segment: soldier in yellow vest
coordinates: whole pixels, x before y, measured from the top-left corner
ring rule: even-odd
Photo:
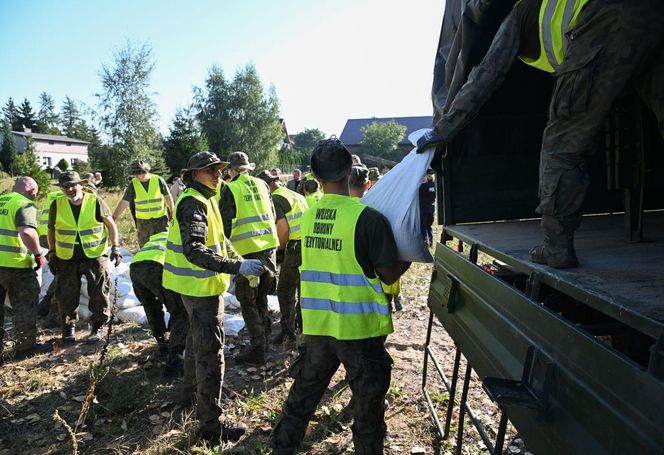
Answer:
[[[472,69],[464,86],[452,88],[435,127],[437,135],[427,135],[417,142],[419,152],[440,141],[450,141],[471,121],[500,85],[517,57],[524,63],[551,74],[555,79],[547,126],[543,136],[539,174],[539,205],[535,211],[541,214],[544,242],[530,251],[530,260],[557,268],[570,268],[579,265],[573,244],[574,231],[580,226],[583,201],[589,182],[586,160],[599,146],[605,121],[615,101],[629,86],[633,86],[648,107],[655,113],[660,131],[664,138],[664,82],[664,3],[660,0],[523,0],[518,2],[503,21],[482,62]]]
[[[230,240],[234,248],[242,257],[260,260],[266,269],[261,275],[255,288],[245,276],[238,276],[235,280],[235,293],[241,305],[242,314],[250,336],[250,349],[235,356],[236,363],[263,363],[271,324],[268,313],[267,296],[274,289],[276,268],[275,261],[275,249],[278,245],[275,221],[275,214],[270,191],[265,182],[249,175],[249,171],[254,170],[255,164],[249,162],[248,156],[242,152],[230,153],[228,171],[231,179],[221,190],[219,206],[226,235]]]
[[[301,238],[300,221],[303,214],[308,208],[306,200],[302,195],[284,187],[279,180],[268,171],[263,171],[257,177],[268,183],[271,192],[276,215],[276,223],[279,245],[276,253],[277,263],[281,264],[277,288],[281,316],[280,323],[282,331],[273,341],[278,344],[296,341],[296,324],[301,330],[301,313],[298,303],[298,294],[300,279],[299,268],[301,264]]]
[[[90,324],[91,330],[87,338],[87,342],[99,342],[102,338],[102,328],[108,317],[109,293],[109,281],[108,262],[110,258],[117,266],[122,259],[119,249],[119,238],[117,228],[105,203],[94,195],[83,191],[82,182],[77,172],[67,171],[59,175],[59,184],[65,196],[55,198],[49,207],[48,236],[49,252],[48,257],[49,265],[57,276],[55,296],[58,303],[62,327],[62,340],[66,344],[75,342],[75,324],[80,297],[81,277],[86,276],[91,316]],[[111,245],[110,255],[106,256],[109,241]]]
[[[308,206],[311,207],[316,203],[323,197],[323,193],[320,189],[320,185],[318,181],[314,179],[308,179],[303,184],[303,193],[307,202]]]
[[[164,373],[169,376],[177,375],[182,368],[181,356],[185,348],[188,324],[186,312],[179,294],[168,289],[164,288],[162,278],[168,232],[162,232],[152,235],[147,243],[133,256],[130,266],[130,276],[135,295],[143,306],[151,331],[158,344],[160,357],[165,363]],[[170,314],[168,331],[165,322],[163,309],[164,305]],[[170,337],[166,338],[166,331],[170,332]]]
[[[332,138],[318,143],[313,150],[311,161],[312,170],[322,183],[325,194],[318,204],[303,214],[301,222],[302,242],[301,293],[304,341],[303,352],[290,369],[294,380],[272,434],[272,444],[275,454],[295,454],[303,437],[309,421],[340,364],[344,365],[351,390],[354,422],[352,429],[355,454],[382,454],[386,429],[384,420],[385,396],[389,388],[392,360],[385,347],[385,337],[393,331],[390,309],[379,282],[394,283],[411,263],[398,262],[396,244],[388,221],[380,213],[349,197],[348,180],[351,170],[351,154],[339,140]]]
[[[151,236],[159,232],[167,232],[168,224],[173,213],[174,203],[169,189],[162,177],[150,173],[150,166],[146,161],[138,160],[131,163],[130,172],[134,176],[126,189],[122,199],[113,213],[113,219],[117,220],[126,208],[133,204],[139,248],[143,246]]]
[[[15,335],[14,358],[22,358],[28,355],[47,351],[52,347],[48,344],[36,344],[36,331],[37,308],[40,288],[36,271],[46,263],[41,253],[37,231],[37,210],[33,204],[38,192],[38,185],[31,177],[21,177],[16,180],[11,192],[0,195],[0,364],[2,360],[4,332],[4,302],[7,295],[14,310],[14,325]]]
[[[183,388],[183,400],[188,403],[195,392],[200,435],[210,442],[218,442],[220,437],[227,440],[238,439],[247,428],[243,424],[231,422],[219,422],[222,411],[220,404],[224,370],[224,302],[221,295],[228,287],[230,280],[229,274],[244,275],[260,275],[264,269],[259,260],[243,260],[234,250],[224,235],[224,229],[215,197],[222,170],[228,163],[222,162],[214,153],[200,152],[190,158],[183,177],[187,187],[178,200],[173,224],[169,231],[163,274],[163,286],[181,295],[189,320],[189,329],[186,343]]]

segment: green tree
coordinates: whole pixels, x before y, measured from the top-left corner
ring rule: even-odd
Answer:
[[[403,158],[403,154],[398,148],[398,143],[402,140],[407,129],[406,127],[393,120],[392,120],[387,122],[372,122],[366,125],[361,128],[362,138],[360,142],[362,146],[362,152],[371,155],[399,162]]]
[[[319,129],[315,128],[308,128],[294,136],[294,151],[298,159],[298,164],[309,164],[311,153],[317,142],[326,138],[325,133]]]
[[[5,119],[9,124],[10,130],[19,131],[22,125],[19,122],[19,112],[14,100],[10,97],[7,102],[3,108],[3,114]]]
[[[55,109],[55,103],[51,95],[45,92],[42,92],[39,97],[40,108],[37,115],[37,119],[34,131],[39,133],[57,135],[61,135],[61,132],[58,126],[59,121],[59,117]]]
[[[16,143],[15,143],[10,124],[8,121],[1,121],[2,125],[2,145],[0,149],[0,162],[5,172],[13,176],[13,166],[16,159],[17,153]]]
[[[23,127],[28,128],[32,130],[36,123],[36,117],[30,102],[26,97],[19,107],[18,112],[18,121],[21,126],[21,132],[23,129]]]
[[[156,123],[158,119],[156,104],[152,100],[149,90],[151,74],[155,65],[151,47],[146,44],[136,47],[128,43],[115,53],[113,65],[103,65],[100,74],[103,91],[97,95],[99,102],[101,127],[109,138],[112,146],[107,151],[113,154],[112,167],[108,168],[99,166],[93,160],[93,166],[102,168],[109,185],[118,185],[124,183],[131,160],[142,159],[150,162],[155,173],[163,173],[168,171],[162,156],[161,145],[161,138],[157,130]]]
[[[252,161],[256,162],[259,167],[268,168],[278,161],[278,152],[284,133],[279,112],[279,104],[274,87],[265,90],[253,65],[249,65],[237,71],[232,81],[228,82],[223,75],[222,70],[215,66],[211,69],[204,89],[196,89],[195,98],[198,114],[198,118],[209,145],[210,150],[221,157],[227,156],[230,152],[239,150],[247,153]]]
[[[67,96],[66,96],[61,110],[60,119],[60,124],[62,132],[65,136],[82,140],[89,140],[89,127],[83,116],[82,112],[86,107]]]
[[[169,135],[164,141],[164,158],[168,167],[175,173],[186,166],[189,157],[195,153],[202,151],[207,150],[208,146],[200,127],[197,122],[194,110],[190,108],[177,110],[171,126]]]
[[[15,175],[26,176],[30,176],[37,182],[39,189],[39,193],[42,195],[49,191],[50,185],[50,176],[42,169],[38,159],[35,146],[32,138],[27,136],[26,150],[21,153],[17,156],[13,166]]]

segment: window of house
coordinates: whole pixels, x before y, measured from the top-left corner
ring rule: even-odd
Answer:
[[[75,158],[71,158],[71,160],[70,161],[72,166],[77,165],[79,161],[79,159]]]
[[[51,167],[52,163],[52,161],[51,157],[43,157],[42,160],[43,161],[42,164],[46,166]]]
[[[68,142],[67,141],[66,146],[71,146],[71,144],[72,143]]]
[[[54,141],[48,141],[49,146],[50,145],[54,145]]]

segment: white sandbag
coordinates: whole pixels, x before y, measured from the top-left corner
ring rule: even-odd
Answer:
[[[233,314],[224,314],[224,331],[225,335],[232,336],[237,336],[239,332],[245,325],[243,318],[241,316]]]
[[[87,300],[85,302],[81,302],[79,305],[78,310],[78,319],[81,320],[89,320],[92,314],[88,307]]]
[[[431,149],[425,153],[418,154],[415,147],[403,160],[382,177],[362,198],[362,202],[383,214],[389,221],[393,231],[401,261],[431,263],[433,259],[426,243],[422,237],[420,227],[419,187],[434,156],[435,148]],[[409,139],[414,146],[417,141],[428,129],[422,129],[409,134]]]
[[[240,308],[240,303],[236,296],[233,294],[226,292],[223,294],[224,302],[224,307],[226,311],[231,310],[239,310]]]
[[[280,316],[280,309],[278,299],[279,298],[275,295],[269,295],[267,296],[268,300],[268,313],[274,316]]]
[[[117,311],[116,316],[120,321],[125,322],[135,322],[141,325],[147,325],[147,318],[143,306],[136,306],[130,308],[122,309]]]

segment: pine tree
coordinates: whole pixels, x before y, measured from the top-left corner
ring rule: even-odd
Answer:
[[[188,108],[177,110],[170,129],[170,134],[164,141],[164,158],[169,168],[176,173],[181,169],[185,167],[189,158],[195,153],[202,151],[207,150],[207,144],[199,126],[198,126],[193,109]]]
[[[18,110],[18,121],[21,126],[21,132],[25,128],[32,130],[36,123],[36,119],[35,114],[32,108],[30,101],[26,98],[21,104]]]
[[[37,115],[37,120],[34,131],[39,133],[57,135],[61,135],[61,132],[58,126],[59,118],[55,109],[55,103],[51,95],[47,94],[46,92],[42,92],[39,97],[40,107],[39,111]]]
[[[2,165],[4,170],[11,175],[13,175],[13,169],[17,154],[16,144],[14,140],[14,136],[12,133],[11,127],[8,121],[2,121],[2,127],[3,137],[2,146],[0,149],[0,162]]]
[[[10,97],[7,102],[3,110],[3,114],[5,119],[9,124],[10,129],[14,131],[20,131],[21,125],[19,122],[19,111],[12,98]]]

